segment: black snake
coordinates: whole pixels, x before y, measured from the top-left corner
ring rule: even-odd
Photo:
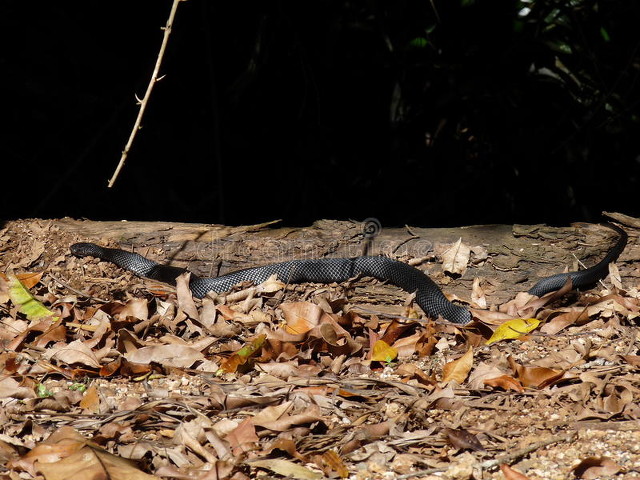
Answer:
[[[201,298],[211,291],[221,293],[244,281],[251,281],[257,284],[265,281],[274,274],[281,280],[290,283],[311,282],[320,283],[343,282],[357,276],[367,276],[391,283],[415,295],[416,302],[427,316],[434,318],[442,317],[455,324],[468,324],[472,319],[470,311],[465,307],[451,303],[436,284],[422,271],[402,262],[381,256],[363,256],[352,258],[328,258],[305,260],[294,260],[241,270],[213,278],[201,278],[191,273],[190,288],[194,296]],[[79,257],[90,256],[111,262],[140,276],[175,285],[176,277],[187,270],[181,268],[159,264],[140,255],[122,250],[102,247],[92,243],[76,243],[70,247],[71,253]],[[616,260],[627,244],[627,235],[624,230],[612,224],[605,224],[619,234],[618,240],[602,260],[595,265],[584,270],[559,274],[541,279],[529,290],[530,294],[539,296],[560,289],[570,277],[573,289],[590,286],[608,274],[608,264]]]

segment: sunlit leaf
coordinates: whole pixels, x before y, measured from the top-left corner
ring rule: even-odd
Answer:
[[[514,378],[508,375],[503,375],[501,376],[483,380],[484,385],[492,387],[498,387],[508,391],[509,390],[513,390],[519,392],[524,392],[524,388],[520,382]]]
[[[36,393],[39,398],[53,397],[53,393],[47,389],[47,387],[43,384],[38,383],[36,387]]]
[[[253,356],[256,352],[260,350],[266,339],[266,335],[260,335],[233,354],[223,362],[217,374],[226,373],[232,373],[236,371],[239,366],[245,364],[251,356]]]
[[[288,478],[303,480],[312,480],[324,477],[321,473],[313,471],[303,466],[287,460],[281,459],[265,459],[263,460],[253,460],[247,463],[248,465],[268,470]]]
[[[30,320],[35,320],[48,317],[52,317],[54,321],[59,318],[55,316],[55,312],[48,309],[34,297],[14,275],[9,275],[9,295],[12,303],[18,307],[19,311],[25,315]]]
[[[377,340],[373,346],[371,358],[372,361],[390,362],[396,359],[398,354],[397,350],[389,345],[383,340]]]
[[[507,480],[529,480],[529,477],[524,475],[516,470],[505,464],[501,464],[500,469],[503,474]]]
[[[349,475],[349,471],[344,462],[337,453],[333,450],[329,450],[322,455],[322,459],[323,463],[329,467],[331,471],[335,472],[342,478],[347,478]]]
[[[605,456],[600,457],[589,457],[584,459],[577,465],[572,468],[575,477],[589,480],[594,479],[613,476],[621,470],[621,467],[611,459]]]
[[[473,363],[473,349],[469,347],[468,351],[461,357],[444,365],[443,370],[443,382],[455,381],[459,384],[461,384],[465,381]]]
[[[539,320],[532,318],[528,319],[515,319],[507,321],[498,327],[493,333],[490,339],[486,341],[486,346],[502,340],[511,339],[516,339],[532,331],[540,324]]]

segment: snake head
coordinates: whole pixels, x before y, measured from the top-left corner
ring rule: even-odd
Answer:
[[[95,244],[82,242],[80,243],[76,243],[70,246],[70,250],[72,254],[78,257],[82,257],[89,256],[99,257],[99,254],[102,248]]]

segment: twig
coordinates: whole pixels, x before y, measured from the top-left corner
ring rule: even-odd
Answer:
[[[155,83],[162,79],[158,75],[171,31],[178,5],[182,1],[187,0],[174,0],[166,26],[164,28],[164,36],[152,75],[145,94],[143,98],[138,101],[140,108],[129,138],[125,147],[118,165],[108,184],[109,188],[113,187],[116,179],[125,163],[126,159],[137,133],[141,128],[141,121],[152,92]]]
[[[556,443],[571,442],[576,436],[578,432],[572,432],[567,434],[555,436],[551,436],[527,446],[509,453],[481,463],[479,468],[486,469],[495,467],[501,464],[513,462],[515,460],[543,447]]]
[[[484,470],[496,467],[502,464],[509,463],[534,451],[546,446],[556,443],[567,442],[573,440],[578,432],[573,432],[568,434],[557,436],[552,436],[545,439],[509,453],[480,463],[478,467]],[[397,476],[396,479],[406,479],[439,473],[448,471],[446,467],[438,467],[427,469]]]
[[[69,290],[77,294],[90,300],[93,300],[102,303],[109,303],[109,301],[91,295],[85,292],[76,289],[64,281],[49,272],[48,274],[53,280]]]

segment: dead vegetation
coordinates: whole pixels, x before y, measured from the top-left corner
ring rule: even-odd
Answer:
[[[640,367],[638,317],[640,298],[635,261],[637,233],[631,228],[629,247],[606,283],[587,293],[570,294],[551,302],[530,304],[521,296],[497,309],[498,280],[473,282],[481,268],[492,268],[496,246],[467,244],[463,230],[461,244],[433,245],[440,265],[472,281],[470,290],[456,289],[457,297],[471,304],[479,320],[464,328],[424,319],[411,305],[410,296],[366,278],[339,285],[286,285],[276,279],[257,286],[246,285],[229,294],[193,300],[184,281],[176,289],[138,279],[110,264],[70,256],[67,246],[83,237],[52,222],[11,222],[0,234],[0,262],[5,276],[0,293],[1,313],[0,444],[4,466],[0,478],[128,478],[244,479],[249,478],[570,478],[640,478]],[[525,310],[543,323],[525,336],[522,325],[510,328],[517,339],[486,343],[499,323]],[[31,301],[19,296],[14,272],[33,296],[37,313],[24,306]]]

